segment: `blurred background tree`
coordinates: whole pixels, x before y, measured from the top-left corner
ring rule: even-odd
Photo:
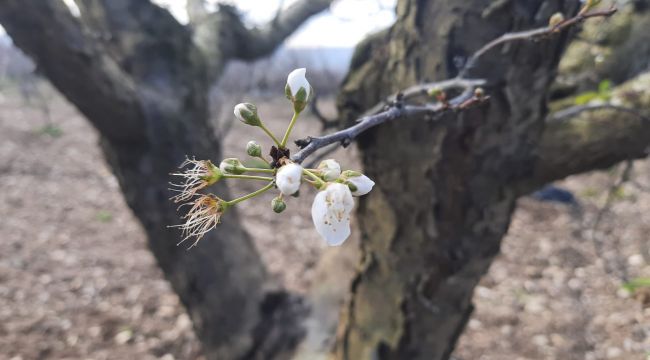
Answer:
[[[614,55],[604,65],[571,45],[577,56],[559,63],[576,31],[566,31],[538,42],[512,42],[487,53],[467,75],[487,80],[488,105],[446,114],[441,122],[411,120],[391,122],[362,135],[359,142],[365,171],[377,182],[377,189],[360,204],[362,259],[342,313],[334,358],[347,359],[448,359],[472,311],[472,291],[497,254],[518,198],[553,180],[647,155],[650,127],[644,117],[649,104],[647,66],[642,28],[646,14],[644,1],[630,2],[604,38],[584,41]],[[211,87],[222,75],[230,60],[252,60],[270,55],[306,20],[329,7],[331,1],[297,1],[284,8],[267,24],[253,28],[246,26],[236,8],[224,4],[209,12],[202,0],[188,1],[189,25],[182,25],[165,10],[146,0],[77,0],[78,17],[60,0],[27,1],[1,0],[0,21],[17,46],[32,58],[44,76],[83,113],[101,134],[101,146],[130,206],[148,233],[149,247],[187,310],[209,359],[266,359],[290,357],[306,335],[303,323],[310,315],[310,301],[283,288],[272,280],[247,232],[239,226],[236,213],[205,238],[198,249],[186,252],[176,246],[180,235],[166,226],[178,222],[175,206],[169,202],[168,175],[187,155],[199,158],[221,159],[221,144],[209,120]],[[504,33],[546,26],[553,13],[575,14],[581,6],[579,0],[489,1],[485,0],[437,1],[399,0],[395,25],[359,43],[338,97],[339,123],[346,126],[391,94],[422,82],[455,77],[469,56],[485,44]],[[640,111],[642,115],[620,111],[570,112],[559,121],[548,121],[548,111],[581,105],[575,98],[589,92]],[[611,79],[611,87],[597,87],[603,79]],[[220,183],[218,193],[229,193]]]

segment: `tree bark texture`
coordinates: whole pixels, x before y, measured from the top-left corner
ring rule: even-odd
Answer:
[[[351,298],[343,312],[335,352],[336,359],[448,359],[472,311],[472,290],[498,254],[501,240],[507,230],[518,195],[511,183],[533,174],[537,148],[544,129],[546,96],[567,39],[565,32],[543,41],[511,43],[489,52],[470,73],[472,77],[488,79],[486,91],[491,97],[488,105],[457,113],[449,113],[443,120],[433,122],[423,119],[385,124],[361,137],[360,144],[365,171],[378,183],[372,193],[360,202],[363,259],[350,288]],[[350,74],[345,81],[338,106],[345,119],[352,119],[391,93],[426,80],[440,80],[454,76],[462,62],[482,45],[506,32],[545,26],[553,13],[575,14],[579,1],[491,1],[485,0],[439,1],[401,0],[397,7],[398,21],[393,27],[358,47]]]
[[[120,184],[128,204],[142,224],[148,236],[149,245],[165,275],[187,309],[208,359],[269,359],[286,357],[304,334],[299,322],[305,310],[299,299],[273,284],[249,236],[240,228],[236,209],[227,213],[217,231],[206,234],[200,245],[189,252],[179,245],[180,232],[166,227],[180,222],[176,207],[170,200],[169,175],[187,156],[218,161],[221,157],[220,145],[208,121],[207,93],[209,89],[208,66],[199,49],[194,45],[191,32],[176,22],[168,12],[146,1],[110,0],[80,0],[81,18],[74,18],[60,0],[29,1],[1,0],[0,5],[0,20],[15,43],[35,61],[39,69],[89,120],[99,132],[101,147]],[[227,186],[219,183],[213,191],[228,199]]]

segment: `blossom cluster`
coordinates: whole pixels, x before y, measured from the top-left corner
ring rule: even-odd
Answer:
[[[187,159],[181,166],[183,171],[171,174],[181,178],[181,183],[172,183],[172,190],[178,193],[171,200],[189,206],[189,210],[183,217],[185,223],[173,226],[182,229],[182,242],[194,238],[193,247],[208,232],[214,229],[220,221],[223,214],[231,207],[273,189],[279,190],[279,194],[271,201],[271,209],[277,213],[283,212],[287,206],[285,199],[294,196],[298,196],[300,187],[305,183],[318,190],[311,207],[311,215],[317,233],[331,246],[341,245],[350,235],[350,216],[354,206],[353,197],[365,195],[372,190],[374,183],[371,179],[359,172],[350,170],[343,171],[339,163],[333,159],[324,160],[315,168],[306,168],[291,159],[287,143],[295,123],[313,95],[313,90],[306,78],[306,70],[302,68],[290,72],[284,92],[293,105],[294,114],[281,140],[276,137],[265,125],[259,116],[256,105],[243,103],[234,106],[234,115],[238,120],[247,125],[260,128],[274,143],[269,151],[270,159],[263,155],[262,146],[253,140],[246,143],[246,151],[248,155],[261,161],[266,166],[252,167],[245,166],[239,159],[233,158],[223,159],[218,167],[208,160]],[[232,200],[224,200],[213,194],[204,194],[202,191],[224,179],[262,181],[265,185],[254,192]]]

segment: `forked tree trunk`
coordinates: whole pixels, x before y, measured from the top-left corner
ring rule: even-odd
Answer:
[[[491,97],[488,105],[458,113],[450,113],[437,122],[420,119],[387,123],[362,136],[360,143],[365,171],[378,183],[372,193],[360,202],[363,260],[351,286],[351,298],[342,315],[336,350],[336,359],[448,359],[471,313],[473,289],[498,253],[501,241],[508,228],[518,194],[511,184],[532,173],[536,149],[544,126],[546,95],[566,40],[563,34],[538,43],[524,42],[513,43],[490,52],[469,75],[488,79],[487,93]],[[491,40],[506,32],[545,26],[553,13],[573,14],[577,9],[578,1],[542,0],[516,1],[469,0],[437,1],[400,0],[398,4],[398,21],[395,26],[359,47],[353,61],[353,67],[344,84],[339,107],[346,119],[354,118],[389,94],[424,80],[440,80],[455,76],[460,61]]]
[[[88,0],[87,6],[95,11],[86,18],[97,23],[89,30],[73,18],[60,0],[39,0],[26,5],[20,0],[5,0],[0,3],[0,20],[17,46],[33,58],[42,72],[89,120],[99,130],[101,147],[119,182],[128,204],[143,225],[151,249],[163,272],[189,313],[206,355],[211,359],[271,359],[287,355],[304,333],[298,322],[304,309],[299,300],[273,284],[249,236],[240,228],[236,209],[227,213],[218,229],[207,234],[198,247],[186,252],[184,246],[178,246],[180,231],[166,227],[180,222],[176,207],[170,200],[169,175],[187,156],[218,161],[222,158],[220,145],[209,122],[207,99],[209,85],[205,63],[192,43],[191,33],[175,21],[168,12],[145,1],[110,1],[103,4],[93,0]],[[111,41],[104,44],[87,34],[110,27]],[[225,198],[229,198],[225,184],[218,184],[212,191]]]

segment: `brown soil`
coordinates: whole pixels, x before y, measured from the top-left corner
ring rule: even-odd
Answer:
[[[27,106],[17,94],[5,91],[0,102],[0,220],[0,359],[193,359],[199,357],[199,346],[191,330],[191,324],[162,276],[146,246],[143,232],[122,199],[118,186],[101,157],[95,131],[66,103],[54,94],[50,98],[52,125],[48,129],[43,111]],[[622,169],[570,178],[561,184],[575,192],[583,205],[581,212],[559,204],[543,203],[527,198],[522,199],[499,257],[475,293],[476,310],[454,356],[462,359],[650,359],[650,295],[631,295],[621,289],[621,277],[650,276],[650,194],[629,183],[615,193],[613,205],[592,236],[593,224],[610,186]],[[246,224],[270,269],[291,289],[304,292],[319,276],[316,265],[322,254],[337,254],[324,246],[312,228],[309,213],[309,192],[297,199],[290,199],[288,211],[279,216],[270,211],[271,195],[242,204],[241,209]],[[237,123],[227,137],[225,156],[242,156],[245,143],[251,139],[264,140],[260,134]],[[278,134],[288,117],[288,107],[280,101],[260,104],[260,110]],[[634,178],[650,187],[650,165],[638,161]],[[298,124],[298,134],[314,134],[319,130],[316,120],[307,118]],[[340,150],[336,155],[346,167],[354,168],[357,162],[349,150]],[[354,255],[354,240],[337,251]],[[235,192],[250,190],[249,185],[236,187]]]

